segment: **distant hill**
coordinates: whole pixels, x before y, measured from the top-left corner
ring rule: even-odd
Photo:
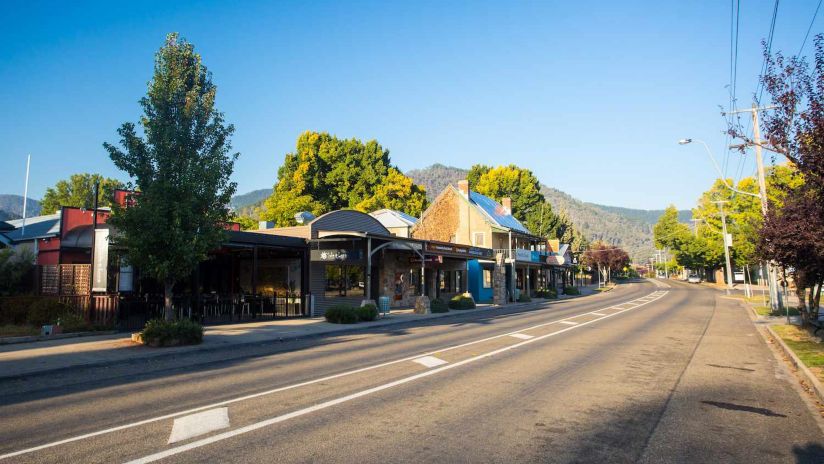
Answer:
[[[232,197],[230,204],[231,207],[238,209],[246,207],[260,203],[272,194],[272,189],[260,189]]]
[[[543,185],[541,192],[556,211],[565,211],[579,230],[590,240],[602,240],[625,249],[636,263],[645,263],[654,252],[652,228],[664,210],[644,210],[607,206],[584,202],[554,188]],[[447,184],[453,184],[466,177],[469,170],[436,164],[427,168],[407,171],[406,175],[425,187],[431,201]],[[685,223],[691,215],[689,211],[681,211],[680,216]]]
[[[23,208],[23,196],[12,194],[0,194],[0,220],[17,219],[22,218]],[[30,217],[39,215],[41,209],[39,201],[29,198],[27,202],[27,217]]]

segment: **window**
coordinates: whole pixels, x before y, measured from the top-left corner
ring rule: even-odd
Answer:
[[[352,297],[363,296],[365,292],[365,274],[363,266],[328,264],[326,267],[326,278],[325,297],[329,298],[342,297]]]
[[[488,269],[483,269],[483,288],[488,289],[488,288],[492,288],[492,270]]]
[[[475,246],[480,247],[484,247],[485,245],[485,236],[484,232],[475,232],[473,238],[474,247]]]

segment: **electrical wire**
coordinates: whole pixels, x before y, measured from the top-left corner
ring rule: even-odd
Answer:
[[[822,4],[822,0],[819,0],[818,4],[809,26],[801,46],[797,55],[800,57],[806,44],[808,38],[820,8]]]

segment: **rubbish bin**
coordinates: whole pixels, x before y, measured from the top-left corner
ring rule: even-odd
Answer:
[[[382,315],[388,315],[390,311],[390,298],[385,296],[382,296],[378,298],[378,308]]]

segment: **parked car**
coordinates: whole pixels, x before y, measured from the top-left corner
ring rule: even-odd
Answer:
[[[696,284],[701,282],[701,278],[696,274],[690,274],[687,280],[690,283],[696,283]]]

